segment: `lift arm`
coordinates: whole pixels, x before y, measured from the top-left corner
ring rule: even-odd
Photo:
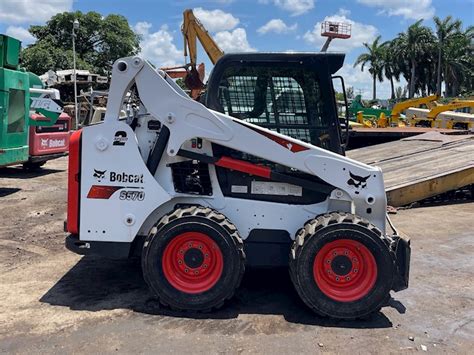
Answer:
[[[392,107],[391,117],[390,117],[392,122],[397,122],[400,117],[400,114],[405,110],[411,107],[418,107],[423,104],[427,105],[427,106],[432,102],[436,101],[439,97],[438,95],[433,95],[425,97],[411,99],[395,104],[393,108]]]
[[[194,15],[191,9],[186,9],[183,14],[183,24],[181,29],[184,39],[184,54],[186,58],[189,54],[191,65],[196,66],[197,57],[196,37],[198,39],[211,60],[212,64],[215,64],[219,58],[223,56],[223,52],[219,47],[199,20]]]
[[[474,108],[474,100],[456,100],[444,105],[440,105],[432,108],[428,113],[427,115],[427,119],[429,119],[434,120],[439,114],[443,112],[457,109],[471,107],[469,108]]]

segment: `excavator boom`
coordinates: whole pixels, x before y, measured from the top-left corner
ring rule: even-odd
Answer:
[[[453,100],[453,101],[447,104],[434,107],[429,111],[427,115],[427,119],[429,119],[434,120],[440,113],[457,109],[471,107],[469,108],[474,108],[474,100]]]
[[[199,20],[194,15],[191,9],[186,9],[183,14],[183,24],[181,29],[184,37],[184,53],[186,58],[189,54],[190,60],[190,64],[195,66],[197,59],[197,52],[196,39],[198,39],[211,60],[212,64],[215,64],[219,58],[223,56],[223,52],[212,38]]]
[[[405,110],[411,107],[418,107],[423,104],[430,106],[430,102],[431,103],[435,101],[440,97],[437,95],[430,95],[432,96],[423,97],[419,98],[411,99],[395,104],[393,108],[392,109],[391,115],[391,119],[393,122],[397,122],[399,118],[401,113]]]

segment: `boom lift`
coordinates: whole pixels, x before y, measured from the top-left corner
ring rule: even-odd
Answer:
[[[144,278],[162,304],[178,309],[204,311],[220,307],[238,288],[246,265],[266,266],[289,265],[292,281],[303,301],[317,313],[338,318],[357,318],[375,312],[388,303],[390,289],[397,291],[407,288],[410,250],[408,241],[386,231],[386,201],[382,171],[378,168],[363,164],[340,155],[254,124],[253,110],[241,103],[241,119],[210,109],[191,99],[164,72],[156,70],[138,56],[118,59],[113,67],[111,84],[104,123],[86,127],[74,133],[71,139],[68,185],[67,247],[76,253],[128,257],[137,251],[141,256]],[[313,54],[311,60],[319,75],[305,76],[305,85],[316,88],[319,94],[306,109],[315,111],[315,117],[337,117],[331,87],[331,73],[342,65],[343,55]],[[141,107],[132,125],[119,119],[123,101],[132,86]],[[272,85],[272,81],[261,79],[257,76],[246,80],[262,87]],[[299,88],[295,86],[277,94],[285,102]],[[259,95],[273,95],[268,91],[260,91]],[[260,108],[255,113],[266,112]]]
[[[351,36],[351,29],[352,25],[350,23],[346,23],[330,21],[325,21],[321,23],[321,36],[328,37],[320,51],[322,52],[326,52],[332,40],[337,38],[342,39],[349,39]]]

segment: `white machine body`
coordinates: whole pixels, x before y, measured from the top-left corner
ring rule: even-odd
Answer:
[[[293,240],[297,231],[308,220],[329,211],[349,212],[365,218],[385,232],[386,212],[386,200],[382,172],[379,168],[366,165],[323,149],[211,110],[191,99],[162,71],[156,70],[147,62],[138,57],[129,57],[118,60],[114,66],[106,115],[103,123],[83,128],[80,158],[79,235],[81,241],[121,242],[130,243],[139,235],[147,235],[160,218],[174,209],[176,205],[196,205],[207,206],[222,213],[236,226],[242,239],[246,239],[253,229],[275,229],[286,230]],[[267,160],[317,177],[335,187],[323,202],[302,205],[225,197],[220,188],[214,165],[208,165],[212,188],[212,194],[207,196],[175,192],[170,164],[190,160],[178,154],[181,149],[212,157],[212,144],[217,144]],[[169,129],[170,135],[167,145],[154,175],[149,172],[146,162],[158,136],[156,130],[149,130],[149,121],[158,121]],[[134,83],[136,86],[142,105],[135,131],[120,116],[124,98]],[[293,194],[301,193],[297,185],[270,181],[252,183],[252,189],[260,193]],[[245,187],[234,185],[235,193],[248,192]],[[192,144],[192,139],[200,138],[203,144],[198,147]]]

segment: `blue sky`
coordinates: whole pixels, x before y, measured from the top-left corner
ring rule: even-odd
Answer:
[[[179,0],[171,1],[137,0],[0,0],[0,33],[6,33],[21,39],[25,45],[34,41],[26,30],[32,24],[43,24],[53,15],[58,12],[74,10],[86,11],[96,11],[104,15],[115,13],[123,14],[135,30],[142,35],[142,54],[159,66],[185,64],[182,52],[183,44],[180,28],[183,10],[191,7],[224,51],[319,51],[324,41],[319,34],[320,21],[329,20],[352,23],[352,38],[345,40],[334,40],[329,50],[343,51],[347,53],[345,64],[340,72],[345,78],[346,83],[368,98],[371,94],[371,83],[369,74],[351,66],[362,51],[362,43],[372,41],[379,33],[384,41],[390,39],[420,18],[424,18],[427,25],[433,26],[432,16],[444,17],[448,15],[461,19],[466,27],[474,24],[474,0],[255,0]],[[390,94],[388,81],[378,85],[378,97],[385,98]],[[203,50],[198,53],[198,61],[204,61],[208,72],[212,67]]]

